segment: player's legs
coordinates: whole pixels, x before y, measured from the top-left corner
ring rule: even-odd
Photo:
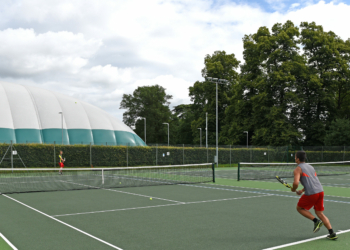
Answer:
[[[305,209],[301,207],[297,206],[296,208],[299,213],[305,217],[311,220],[313,220],[315,217],[312,213]]]
[[[318,218],[323,222],[325,226],[328,230],[331,229],[332,229],[332,227],[329,220],[323,213],[323,211],[319,211],[315,210],[315,212]]]

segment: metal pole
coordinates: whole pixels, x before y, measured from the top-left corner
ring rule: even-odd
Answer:
[[[146,118],[144,118],[144,130],[145,144],[146,142]]]
[[[156,144],[156,167],[158,165],[157,161],[158,157],[158,144]]]
[[[207,118],[208,113],[206,111],[206,148],[208,148],[208,116]]]
[[[247,149],[248,147],[248,137],[249,131],[247,131]]]
[[[168,125],[168,148],[169,146],[169,123]]]
[[[56,159],[55,156],[56,158],[55,153],[55,140],[54,142],[54,167],[56,167]]]
[[[183,164],[185,164],[185,160],[184,151],[184,143],[183,145]]]
[[[216,157],[217,159],[216,158],[217,167],[218,169],[218,82],[216,82]]]
[[[13,148],[12,145],[13,147],[12,141],[11,139],[11,163],[12,173],[13,171]]]
[[[92,144],[90,141],[90,167],[93,167],[92,162]]]
[[[128,144],[129,144],[128,142],[126,146],[127,148],[126,156],[127,158],[127,168],[128,166]]]
[[[231,166],[231,144],[230,146],[230,168]]]

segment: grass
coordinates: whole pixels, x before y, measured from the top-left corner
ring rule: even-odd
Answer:
[[[12,246],[11,248],[1,236],[0,239],[0,249],[3,250],[12,250]]]

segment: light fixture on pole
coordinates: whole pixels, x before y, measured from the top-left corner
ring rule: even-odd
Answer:
[[[213,78],[211,77],[206,77],[206,81],[207,80],[211,82],[216,83],[216,158],[217,168],[218,166],[218,84],[226,84],[228,81],[224,79]]]
[[[247,134],[247,149],[248,147],[248,136],[249,132],[247,131],[245,131],[243,132]]]
[[[169,123],[164,123],[162,124],[167,124],[168,126],[168,148],[169,146]]]
[[[202,147],[202,129],[200,128],[196,128],[200,130],[200,147]]]
[[[62,130],[61,128],[62,134],[62,146],[63,144],[63,112],[59,112],[60,115],[61,113],[61,121],[62,127],[61,125]]]

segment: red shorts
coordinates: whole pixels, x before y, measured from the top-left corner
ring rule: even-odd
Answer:
[[[297,206],[305,209],[308,210],[314,207],[314,210],[319,211],[324,211],[324,192],[321,192],[316,194],[310,195],[308,196],[304,194],[299,200]]]
[[[64,164],[60,162],[59,161],[59,165],[62,169],[64,166]]]

